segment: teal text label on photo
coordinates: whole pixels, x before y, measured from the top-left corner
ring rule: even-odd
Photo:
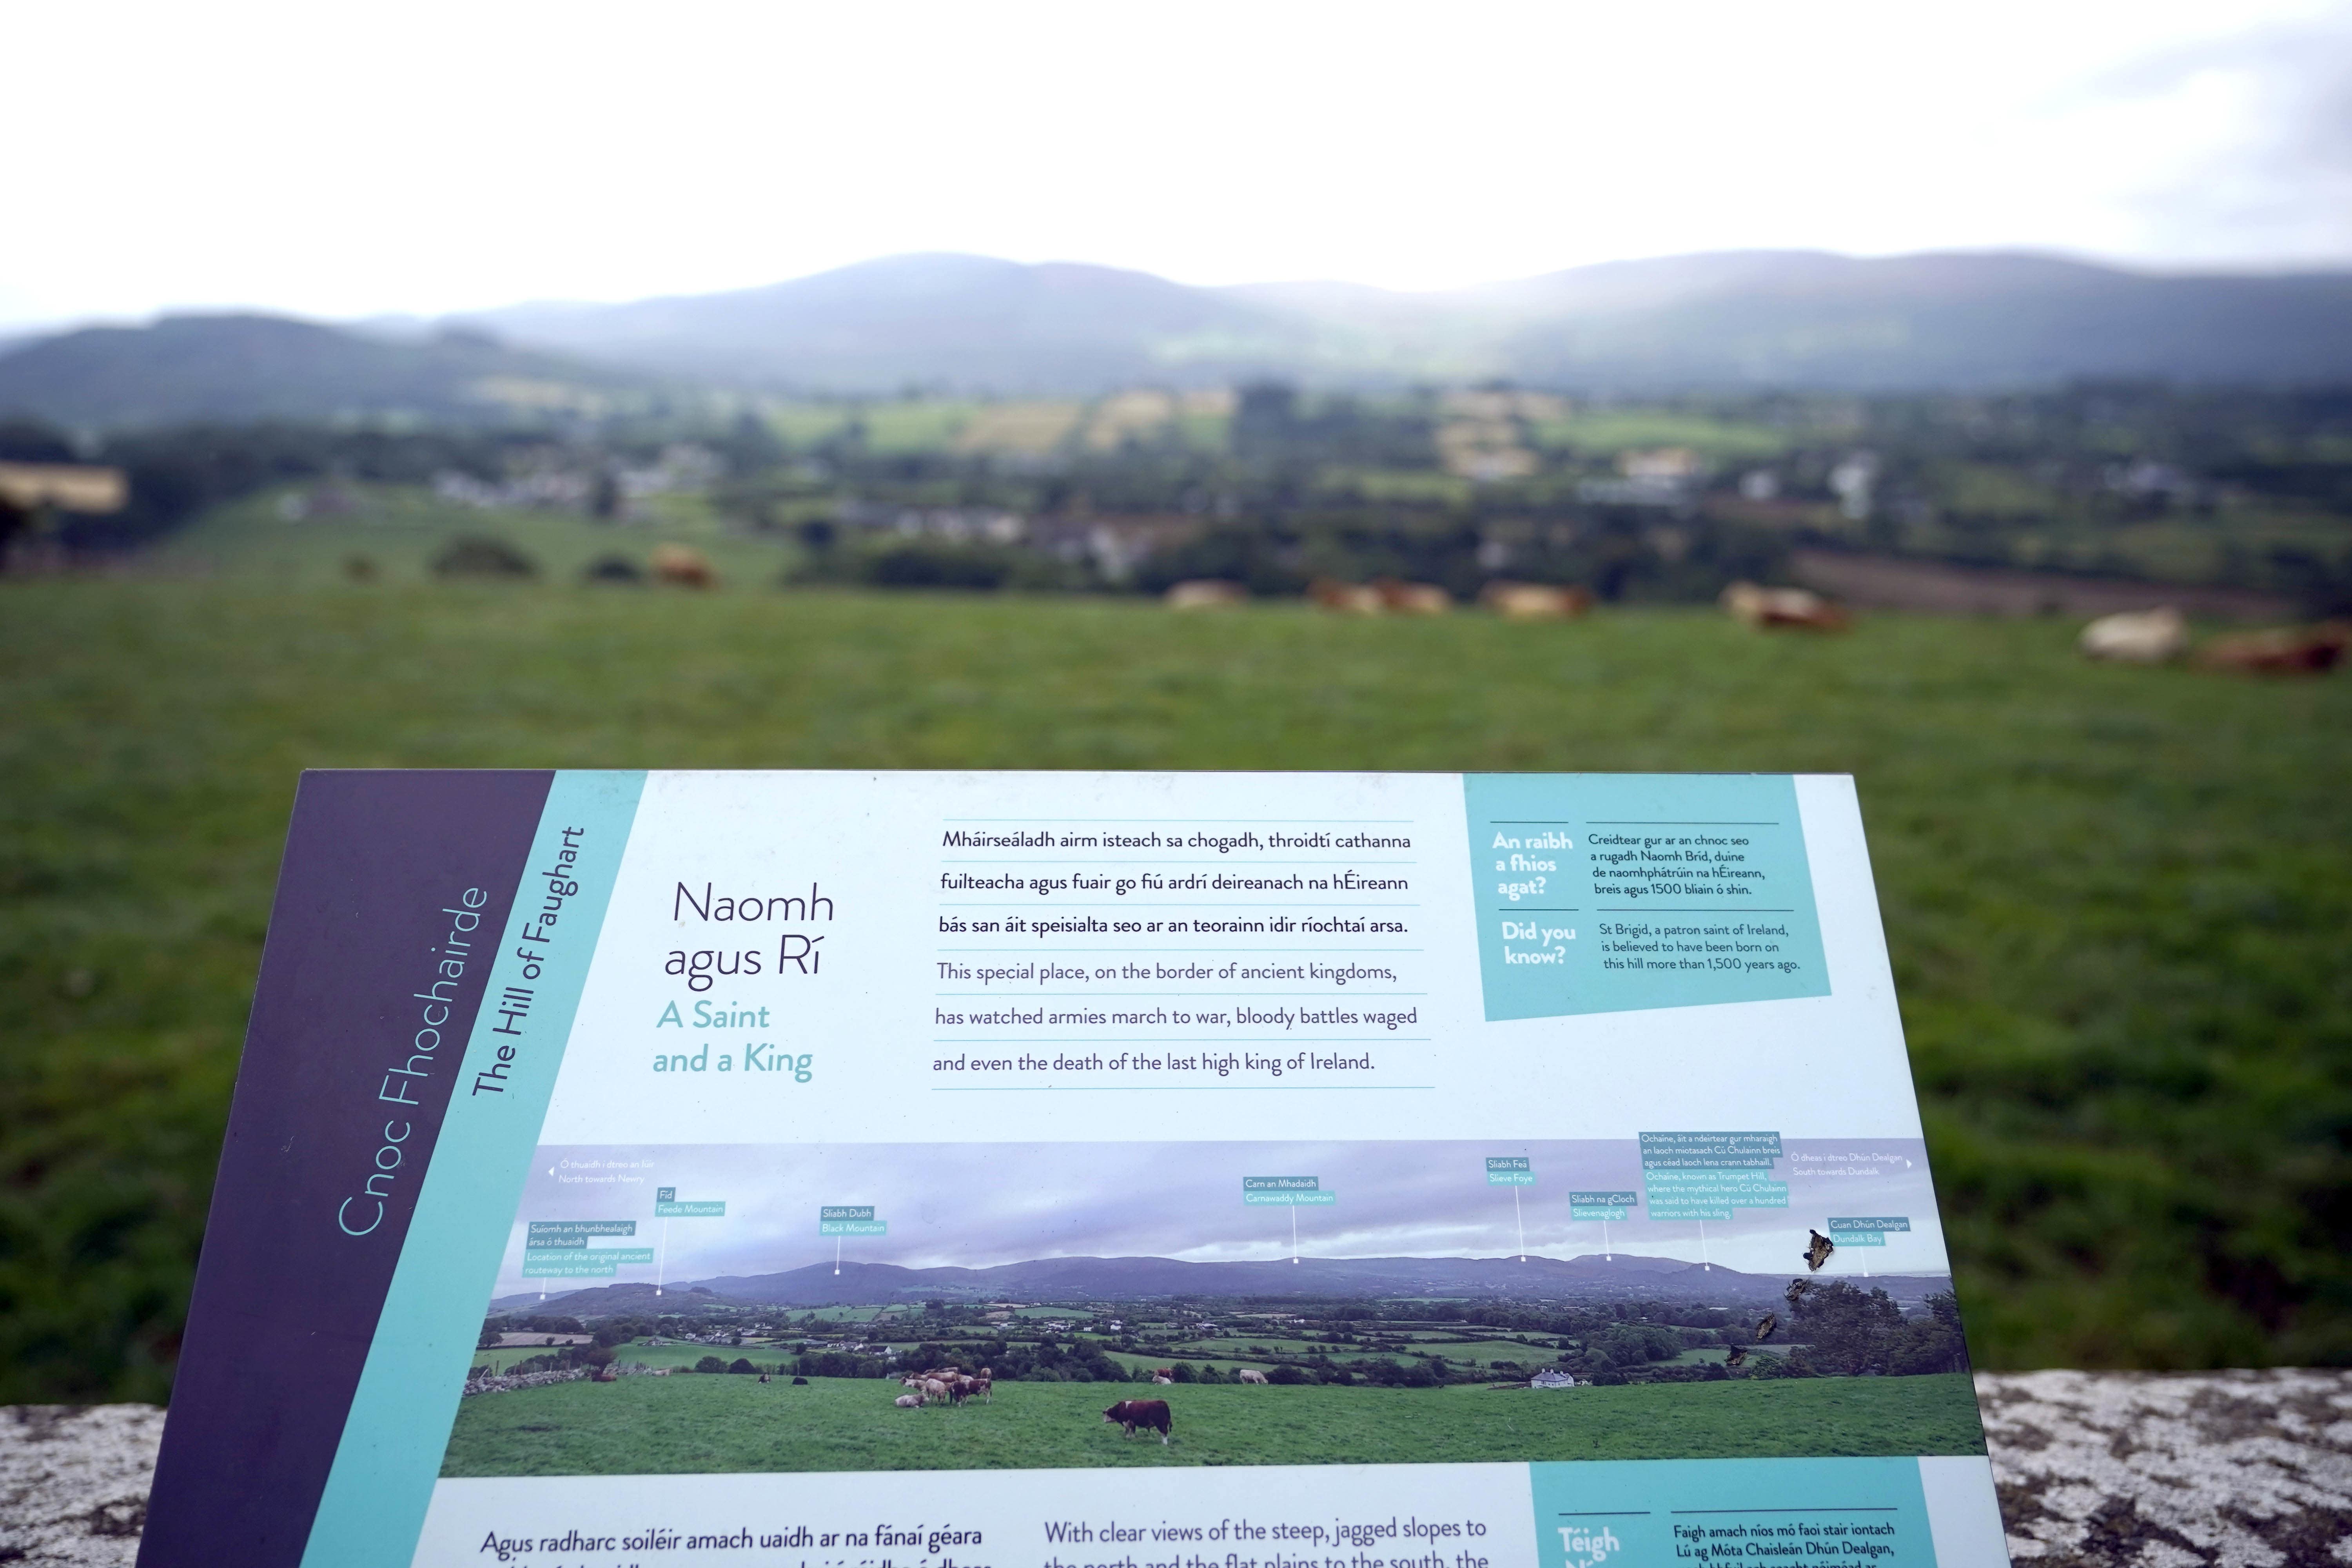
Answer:
[[[527,1226],[527,1236],[535,1241],[542,1237],[634,1237],[636,1233],[636,1220],[604,1220],[530,1221]]]
[[[1830,988],[1794,781],[1786,775],[1467,774],[1463,782],[1486,1016],[1492,1021],[1827,995]]]
[[[1510,1186],[1524,1186],[1536,1184],[1530,1158],[1524,1156],[1487,1156],[1484,1162],[1487,1183],[1491,1185]]]

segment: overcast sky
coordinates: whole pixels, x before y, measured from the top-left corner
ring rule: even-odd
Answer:
[[[1197,1261],[1277,1260],[1291,1255],[1289,1208],[1243,1204],[1244,1175],[1315,1176],[1337,1203],[1297,1209],[1299,1253],[1316,1258],[1497,1257],[1527,1250],[1559,1259],[1604,1251],[1701,1261],[1700,1226],[1694,1222],[1601,1224],[1572,1220],[1567,1196],[1572,1189],[1643,1189],[1638,1147],[1631,1140],[1520,1143],[1422,1142],[926,1144],[541,1148],[528,1184],[497,1293],[521,1290],[522,1221],[634,1218],[637,1237],[594,1246],[649,1246],[662,1224],[650,1218],[656,1186],[676,1186],[680,1200],[724,1200],[724,1218],[667,1221],[666,1277],[672,1281],[777,1272],[835,1259],[835,1242],[816,1235],[821,1205],[873,1205],[887,1237],[841,1242],[844,1258],[910,1267],[986,1267],[1044,1258],[1147,1256]],[[1787,1209],[1738,1209],[1733,1222],[1705,1226],[1708,1259],[1748,1270],[1783,1271],[1829,1215],[1905,1215],[1915,1228],[1862,1261],[1879,1271],[1948,1269],[1921,1143],[1916,1142],[1790,1140],[1774,1178],[1790,1184]],[[1527,1155],[1537,1181],[1518,1193],[1486,1183],[1486,1155]],[[649,1268],[622,1277],[651,1279]]]
[[[2341,263],[2352,259],[2352,0],[2055,0],[1929,5],[1213,4],[533,5],[422,0],[397,5],[93,4],[15,7],[0,139],[10,151],[9,237],[0,264],[0,323],[245,304],[330,317],[477,308],[536,298],[621,299],[762,284],[896,251],[950,250],[1133,267],[1197,284],[1328,277],[1412,289],[1459,286],[1616,258],[1747,247],[1814,247],[1872,255],[1938,247],[2035,247],[2159,266]]]

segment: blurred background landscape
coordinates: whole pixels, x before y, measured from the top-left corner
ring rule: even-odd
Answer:
[[[2284,5],[2218,20],[2188,8],[1973,17],[1625,18],[1498,7],[1439,37],[1412,11],[1207,12],[1181,30],[1043,7],[876,22],[706,9],[649,38],[595,11],[570,27],[430,9],[390,37],[247,6],[204,26],[158,9],[124,43],[63,15],[28,27],[38,52],[105,51],[126,113],[93,116],[62,78],[0,103],[0,126],[41,147],[16,200],[39,221],[0,265],[0,1401],[166,1396],[294,783],[310,766],[1032,767],[1831,770],[1858,776],[1971,1347],[1979,1364],[2172,1367],[2352,1362],[2352,709],[2337,674],[2352,600],[2352,10]],[[2084,659],[2085,622],[2169,605],[2186,624],[2141,662]],[[1717,607],[1741,583],[1817,595],[1793,630]]]

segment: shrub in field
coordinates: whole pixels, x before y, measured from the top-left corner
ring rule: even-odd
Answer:
[[[435,575],[444,578],[527,579],[538,575],[538,565],[530,557],[502,540],[469,534],[454,539],[431,563]]]
[[[719,1358],[714,1355],[705,1355],[698,1361],[693,1370],[698,1373],[722,1373],[728,1370],[725,1363]]]

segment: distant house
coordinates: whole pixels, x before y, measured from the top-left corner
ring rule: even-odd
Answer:
[[[1586,479],[1578,486],[1579,499],[1590,504],[1688,509],[1706,476],[1706,466],[1696,452],[1685,447],[1622,452],[1618,459],[1619,479]]]
[[[98,515],[118,511],[128,502],[127,479],[121,469],[90,465],[0,462],[0,570],[12,564],[11,557],[20,556],[26,543],[57,558],[47,564],[62,565],[63,547],[53,538],[56,515],[62,512]]]
[[[1696,453],[1686,447],[1665,447],[1647,450],[1630,450],[1621,454],[1618,464],[1621,474],[1627,479],[1686,483],[1701,476],[1705,468]]]
[[[1829,488],[1838,496],[1840,514],[1850,521],[1867,521],[1872,510],[1874,488],[1881,467],[1874,453],[1856,450],[1833,467],[1828,478]]]
[[[1443,425],[1437,432],[1436,442],[1443,465],[1449,473],[1481,483],[1492,483],[1529,477],[1538,468],[1537,456],[1520,444],[1517,426],[1506,421],[1463,419]]]
[[[100,515],[121,510],[128,499],[127,480],[121,469],[100,466],[0,462],[0,503],[28,513],[44,508]]]
[[[1530,1379],[1529,1387],[1540,1389],[1556,1389],[1571,1388],[1577,1386],[1576,1380],[1567,1372],[1548,1370],[1537,1373]]]

